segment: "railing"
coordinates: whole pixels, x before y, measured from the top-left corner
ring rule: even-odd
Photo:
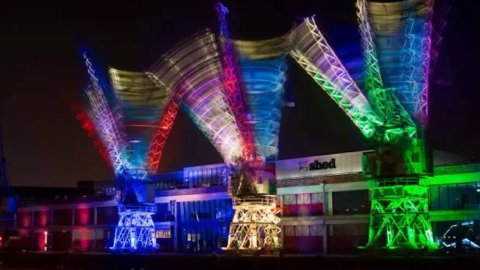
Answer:
[[[236,205],[249,205],[247,204],[256,205],[273,205],[277,204],[277,196],[273,195],[263,195],[259,196],[254,196],[242,197],[234,198],[233,200],[233,204]]]
[[[156,213],[157,209],[156,205],[154,204],[141,204],[137,205],[119,205],[119,213],[126,212],[141,212],[152,213]]]
[[[473,172],[480,172],[480,164],[465,164],[461,165],[455,165],[435,166],[434,171],[435,175],[450,174],[466,173]]]

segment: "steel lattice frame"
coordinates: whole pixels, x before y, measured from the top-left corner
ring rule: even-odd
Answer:
[[[172,128],[178,112],[181,103],[181,99],[183,94],[182,91],[177,91],[168,104],[164,111],[161,119],[158,124],[155,132],[152,137],[148,158],[148,162],[149,168],[150,173],[154,173],[158,171],[160,160],[169,135]]]
[[[369,232],[368,247],[385,247],[389,249],[402,248],[416,249],[433,248],[437,247],[434,241],[430,222],[428,206],[428,187],[417,185],[396,185],[392,186],[376,187],[371,189],[371,214]]]
[[[277,216],[280,211],[276,206],[275,201],[275,196],[262,196],[264,197],[240,198],[234,199],[234,207],[235,212],[230,227],[227,246],[224,250],[234,250],[246,254],[251,254],[264,249],[273,250],[278,250],[282,248],[282,243],[281,230],[279,226],[280,218]]]
[[[396,3],[373,3],[367,4],[365,0],[357,0],[360,30],[364,43],[365,56],[367,64],[379,65],[379,72],[372,74],[371,70],[367,69],[367,76],[378,76],[382,74],[385,82],[389,87],[393,87],[405,109],[415,121],[418,131],[416,136],[410,136],[405,145],[393,143],[393,148],[402,155],[406,173],[415,181],[404,181],[398,177],[373,174],[374,185],[370,188],[371,200],[371,212],[368,243],[366,247],[371,248],[384,247],[390,249],[422,249],[427,248],[432,249],[437,247],[433,240],[432,231],[429,217],[427,187],[423,186],[421,179],[426,177],[424,170],[426,166],[424,141],[421,137],[428,118],[427,110],[428,106],[427,100],[430,63],[431,2],[428,0],[415,2],[410,0]],[[381,53],[381,60],[376,59],[376,53]],[[402,14],[406,14],[406,18],[403,22]],[[375,31],[370,30],[373,23]],[[411,125],[408,121],[403,126]],[[377,154],[383,163],[381,155]],[[415,161],[414,155],[418,156]]]
[[[102,157],[109,166],[112,166],[109,155],[106,150],[100,137],[93,121],[93,117],[90,117],[84,108],[77,108],[77,106],[74,106],[73,110],[75,113],[75,117],[80,123],[82,128],[88,135],[90,139],[92,139],[94,145],[99,152]]]
[[[409,15],[406,20],[405,31],[405,41],[404,45],[405,57],[404,63],[405,67],[403,71],[402,77],[406,84],[407,88],[410,92],[404,93],[398,93],[406,96],[411,95],[411,99],[415,101],[412,110],[413,117],[417,119],[424,127],[428,122],[428,98],[430,63],[431,41],[432,26],[431,21],[433,0],[425,0],[417,3],[413,2],[408,3]]]
[[[356,5],[357,7],[357,15],[359,23],[359,30],[361,37],[365,62],[365,89],[368,95],[370,101],[377,114],[379,114],[384,122],[385,133],[383,138],[377,138],[387,142],[393,142],[406,134],[410,137],[416,136],[416,128],[415,124],[408,113],[402,106],[395,96],[395,89],[385,87],[382,78],[379,63],[373,38],[374,33],[372,31],[368,16],[367,5],[367,0],[358,0]]]
[[[156,247],[155,225],[151,216],[156,213],[156,207],[154,204],[148,205],[147,203],[140,206],[129,207],[122,205],[119,208],[119,221],[115,231],[115,235],[112,249],[125,250],[148,250]]]
[[[115,94],[122,110],[122,122],[126,131],[125,137],[128,139],[128,161],[129,165],[128,169],[130,174],[135,174],[135,178],[142,180],[147,178],[148,173],[154,173],[157,171],[151,171],[149,162],[150,152],[149,146],[154,138],[154,134],[157,129],[159,117],[165,118],[164,114],[166,105],[172,96],[172,91],[168,88],[156,85],[154,81],[144,72],[138,72],[128,71],[111,68],[109,70],[110,77]]]
[[[232,165],[233,174],[229,183],[229,190],[234,199],[234,219],[230,226],[228,245],[224,248],[230,252],[250,253],[265,249],[275,250],[281,248],[281,230],[277,223],[281,220],[276,216],[278,212],[274,201],[264,202],[269,198],[262,194],[258,194],[255,184],[255,171],[260,170],[265,166],[265,159],[275,157],[278,140],[268,138],[268,143],[258,137],[255,121],[265,118],[261,111],[268,108],[256,108],[259,104],[255,101],[259,96],[245,84],[245,79],[241,81],[241,75],[245,75],[238,65],[234,46],[235,42],[230,39],[226,18],[227,9],[219,3],[216,7],[219,16],[222,53],[219,57],[223,66],[223,72],[219,78],[224,84],[204,90],[201,97],[186,98],[187,109],[198,127],[210,138],[220,137],[235,144],[242,155],[234,156],[230,153],[222,154],[223,159]],[[213,115],[216,121],[233,120],[234,127],[240,132],[224,132],[225,126],[213,127],[208,123]],[[278,126],[270,128],[271,134],[278,134]],[[273,102],[270,110],[283,102]],[[264,151],[270,147],[276,148],[272,151]],[[280,95],[274,96],[276,100],[281,100]],[[283,90],[283,82],[281,87],[272,90]],[[245,197],[249,197],[249,203],[245,202]],[[208,114],[213,109],[216,113]],[[241,90],[246,90],[245,95]],[[215,108],[222,108],[220,111]],[[238,182],[233,180],[238,178]]]
[[[243,160],[254,160],[258,159],[263,160],[266,158],[262,155],[262,152],[258,152],[256,148],[254,129],[247,113],[247,108],[241,87],[239,76],[238,64],[228,27],[226,19],[226,15],[229,11],[223,4],[219,3],[215,6],[219,19],[220,27],[220,34],[222,53],[223,75],[224,87],[223,89],[238,126],[243,142]]]
[[[89,109],[89,116],[95,124],[100,137],[107,151],[115,173],[118,176],[122,175],[128,166],[125,161],[124,155],[126,144],[118,128],[116,119],[111,111],[107,100],[92,63],[86,52],[83,55],[89,76],[90,80],[90,83],[85,92],[89,101],[90,108]]]
[[[394,88],[398,98],[405,109],[418,124],[427,125],[428,115],[428,82],[430,67],[431,39],[432,25],[431,26],[432,1],[417,1],[409,0],[395,3],[379,3],[373,2],[367,5],[367,10],[363,12],[371,24],[372,35],[375,35],[375,44],[383,80],[386,86]]]
[[[240,135],[235,117],[224,94],[223,86],[223,72],[219,49],[215,36],[207,30],[198,34],[168,54],[164,56],[162,61],[168,61],[169,65],[154,65],[150,72],[157,77],[160,82],[170,88],[174,88],[182,91],[184,107],[198,127],[211,142],[226,162],[231,163],[242,157],[243,142]]]
[[[134,250],[139,249],[153,249],[157,248],[155,237],[155,227],[151,216],[155,213],[155,207],[148,204],[148,198],[144,198],[141,191],[142,181],[148,180],[148,174],[156,172],[162,151],[176,115],[184,92],[180,91],[172,91],[176,85],[169,85],[164,76],[159,81],[158,74],[151,73],[160,70],[164,70],[172,67],[171,59],[161,59],[150,72],[133,72],[110,68],[111,92],[108,97],[102,86],[108,88],[105,81],[100,82],[91,62],[85,52],[84,56],[90,78],[89,88],[85,91],[90,105],[89,114],[96,124],[96,128],[112,162],[116,176],[120,180],[124,190],[124,194],[119,204],[119,213],[120,219],[115,231],[113,250],[122,249]],[[128,196],[129,191],[137,197],[131,201],[124,201]],[[115,116],[113,112],[111,108],[115,108]]]
[[[295,36],[295,45],[290,54],[305,70],[346,113],[351,118],[354,123],[367,138],[371,138],[378,132],[377,127],[384,124],[373,110],[368,101],[358,87],[318,29],[313,17],[311,18],[306,18],[303,23],[296,27],[293,33]]]
[[[291,55],[335,101],[355,123],[366,137],[374,139],[378,146],[376,158],[382,163],[397,155],[401,157],[397,166],[403,166],[403,173],[398,177],[380,167],[374,168],[365,167],[364,171],[370,172],[375,185],[370,188],[372,204],[368,247],[407,248],[434,248],[428,213],[428,198],[426,194],[426,188],[419,184],[426,175],[426,159],[423,130],[427,124],[428,115],[427,108],[428,83],[431,60],[429,56],[432,48],[430,39],[431,31],[432,2],[428,0],[416,1],[410,0],[392,3],[367,3],[363,0],[357,0],[359,26],[366,65],[366,77],[365,86],[370,103],[364,97],[323,37],[318,30],[313,18],[308,18],[295,29],[296,43]],[[406,176],[417,179],[406,183],[398,178]],[[360,102],[352,102],[352,97],[360,97]]]

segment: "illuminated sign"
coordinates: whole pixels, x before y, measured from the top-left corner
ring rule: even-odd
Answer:
[[[276,163],[276,180],[282,180],[304,178],[326,175],[333,175],[362,172],[362,163],[361,163],[363,151],[352,152],[337,154],[300,158],[284,160],[278,160]]]
[[[323,161],[316,160],[313,162],[309,164],[308,169],[311,170],[317,170],[332,169],[336,168],[335,159],[336,158],[333,158],[329,161]]]

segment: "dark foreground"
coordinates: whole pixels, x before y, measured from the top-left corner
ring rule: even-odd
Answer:
[[[204,269],[213,270],[219,269],[226,270],[236,269],[251,270],[262,269],[266,270],[277,269],[303,270],[312,269],[320,269],[324,270],[333,269],[338,270],[345,269],[368,270],[372,269],[393,270],[397,269],[405,270],[420,269],[424,270],[435,269],[450,269],[457,270],[478,267],[480,263],[480,256],[387,256],[370,256],[366,255],[358,256],[271,256],[241,257],[218,255],[157,255],[105,254],[80,254],[58,253],[0,253],[0,269],[39,270],[45,269],[64,270],[76,269],[91,270],[99,269],[158,270]]]

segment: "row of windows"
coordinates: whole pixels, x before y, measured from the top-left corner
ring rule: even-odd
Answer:
[[[231,199],[219,200],[197,201],[177,203],[178,211],[174,211],[175,205],[159,204],[157,213],[154,217],[154,221],[172,221],[176,212],[180,215],[176,218],[181,222],[186,222],[208,220],[230,220],[233,213]],[[480,210],[480,182],[474,183],[429,186],[430,210],[446,210],[467,209]],[[29,213],[17,215],[19,227],[59,225],[83,225],[94,224],[94,213],[93,208],[74,210],[69,209],[55,210],[52,216],[50,211],[36,211],[33,216]],[[368,214],[370,211],[369,190],[364,190],[333,192],[331,209],[334,215]],[[293,194],[282,195],[283,206],[303,205],[311,210],[311,205],[324,203],[324,192]],[[97,207],[97,224],[114,224],[118,221],[117,207]],[[310,216],[311,212],[294,208],[292,215],[306,214]]]
[[[429,195],[430,203],[430,210],[452,210],[465,209],[480,210],[480,181],[475,183],[458,184],[442,185],[438,185],[430,186],[430,191]]]
[[[367,214],[370,212],[370,208],[369,191],[367,190],[355,190],[357,191],[334,192],[332,194],[332,206],[334,215],[346,215],[363,214]]]
[[[362,224],[335,224],[329,225],[329,230],[328,228],[329,236],[363,236],[368,234],[368,226],[367,222]]]
[[[200,170],[190,171],[186,177],[185,182],[188,183],[189,187],[205,187],[214,186],[227,185],[229,174],[227,167],[220,167],[218,168],[207,168]]]
[[[369,194],[368,190],[356,190],[358,191],[353,191],[333,192],[332,197],[333,207],[333,214],[345,215],[362,214],[368,214],[370,210]],[[324,203],[324,193],[304,193],[302,194],[293,194],[283,195],[283,206],[295,205],[316,204],[320,204]]]
[[[457,210],[461,209],[480,210],[480,181],[473,183],[468,183],[445,185],[434,185],[429,187],[429,201],[431,210]],[[334,215],[368,214],[370,210],[369,190],[358,190],[354,191],[332,192],[332,206]],[[302,194],[290,194],[282,196],[283,201],[283,205],[309,204],[324,203],[323,193],[304,193]]]
[[[200,201],[186,202],[182,202],[176,203],[180,214],[179,221],[187,223],[190,222],[196,222],[212,220],[213,221],[219,221],[230,220],[233,213],[231,200],[227,199],[223,200],[210,200]]]
[[[283,195],[283,204],[286,205],[307,204],[316,204],[323,203],[324,199],[323,193],[305,193],[301,194],[293,194]]]
[[[169,229],[158,229],[155,234],[156,236],[156,238],[162,239],[169,238],[167,239],[171,238],[171,230]]]
[[[197,223],[193,222],[186,224],[182,224],[179,233],[179,247],[181,250],[193,252],[203,252],[215,250],[219,249],[222,247],[226,246],[226,241],[228,237],[228,223]]]
[[[324,225],[294,225],[292,226],[283,226],[284,230],[285,236],[324,236]],[[329,225],[329,235],[366,235],[368,232],[368,224],[337,224],[333,225]]]
[[[322,236],[323,234],[323,225],[296,225],[294,226],[284,226],[285,237],[286,236]]]

